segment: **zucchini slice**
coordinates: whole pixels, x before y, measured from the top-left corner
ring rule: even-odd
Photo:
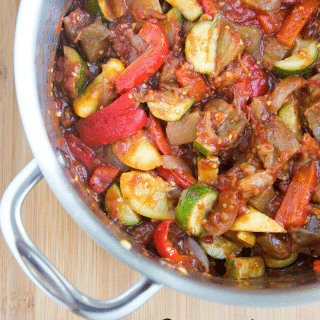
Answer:
[[[191,30],[186,39],[185,46],[185,54],[187,59],[193,66],[195,71],[204,74],[210,74],[214,73],[216,66],[216,61],[217,41],[219,33],[220,26],[219,21],[221,17],[219,14],[213,21],[201,21],[194,25]]]
[[[114,77],[121,73],[125,68],[121,61],[117,59],[111,58],[106,64],[102,65],[102,71],[82,92],[73,102],[73,107],[77,115],[83,118],[87,117],[92,114],[99,110],[100,106],[104,106],[112,102],[112,100],[116,98],[116,96],[112,95],[113,89],[113,85],[112,81]],[[103,101],[102,97],[110,97],[111,99]]]
[[[193,146],[198,152],[206,157],[213,156],[211,155],[218,153],[214,151],[213,152],[211,146],[207,144],[204,142],[200,142],[199,139],[195,139],[193,143]]]
[[[127,9],[127,5],[125,0],[86,0],[85,3],[85,7],[93,16],[97,17],[101,17],[104,21],[108,22],[112,22],[126,13]]]
[[[319,42],[314,41],[307,46],[301,49],[296,53],[285,59],[277,62],[274,64],[273,71],[276,75],[282,77],[286,77],[294,75],[299,75],[307,77],[307,78],[311,76],[311,66],[317,58],[319,53]]]
[[[63,48],[65,60],[65,66],[66,70],[71,70],[70,79],[72,79],[72,84],[69,80],[68,83],[67,90],[71,98],[76,98],[85,86],[88,80],[88,76],[89,70],[87,64],[84,59],[80,56],[78,52],[72,48],[65,45]]]
[[[141,139],[128,150],[124,158],[124,163],[133,168],[141,170],[149,170],[153,169],[162,164],[162,159],[160,154],[150,141],[149,141],[145,138]]]
[[[290,257],[286,259],[282,260],[278,260],[266,254],[263,255],[264,261],[265,261],[265,265],[270,268],[283,268],[291,264],[297,259],[298,255],[298,253],[292,253]]]
[[[212,236],[212,243],[210,240],[210,244],[208,241],[203,241],[201,240],[206,238],[206,239],[211,236],[207,236],[200,238],[199,242],[202,247],[207,254],[212,257],[216,259],[225,259],[228,257],[232,256],[236,256],[241,253],[242,249],[242,247],[227,239],[223,236]]]
[[[147,103],[150,110],[153,115],[158,118],[169,122],[177,121],[181,119],[186,112],[190,109],[193,104],[195,100],[195,99],[191,98],[187,98],[187,99],[181,101],[177,103],[169,103],[160,101],[158,102],[149,102]]]
[[[283,227],[274,220],[250,206],[249,205],[246,213],[238,217],[235,221],[233,225],[229,230],[236,231],[241,231],[262,232],[285,233],[287,232]]]
[[[233,257],[227,258],[225,264],[226,272],[224,276],[228,278],[241,279],[253,278],[263,276],[265,273],[265,266],[263,258],[260,256],[255,256],[251,257]]]
[[[153,169],[162,164],[162,159],[160,154],[151,142],[143,137],[139,139],[132,141],[129,140],[128,148],[127,152],[121,154],[117,153],[116,154],[119,160],[125,164],[131,167],[136,169],[145,171]],[[119,141],[121,143],[123,139]]]
[[[167,2],[175,8],[179,10],[184,17],[189,21],[193,21],[197,19],[203,12],[201,7],[197,0],[167,0]]]
[[[174,199],[170,197],[170,193],[174,188],[160,177],[155,177],[149,173],[136,171],[131,171],[122,174],[120,178],[120,187],[123,198],[130,208],[139,214],[146,217],[163,220],[174,219],[175,215],[174,206]]]
[[[244,231],[234,231],[228,230],[228,231],[224,233],[224,236],[240,246],[245,247],[252,247],[255,245],[256,241],[256,236],[254,232]]]
[[[183,191],[179,200],[176,210],[176,222],[180,227],[182,229],[189,232],[194,235],[199,236],[203,232],[202,221],[207,213],[211,208],[215,202],[217,198],[218,194],[216,191],[206,187],[204,185],[196,183],[192,185]]]
[[[281,108],[278,113],[280,118],[284,123],[292,132],[298,141],[300,142],[302,138],[302,130],[300,118],[299,113],[299,102],[296,98],[292,98],[291,100],[284,104]]]
[[[141,216],[132,210],[125,202],[122,196],[119,186],[115,183],[108,189],[105,198],[105,207],[107,212],[112,218],[116,218],[125,225],[129,226],[137,224],[142,220]]]

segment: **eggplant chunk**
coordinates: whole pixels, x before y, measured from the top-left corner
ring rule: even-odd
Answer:
[[[290,258],[291,254],[291,250],[289,240],[287,235],[270,233],[264,233],[262,234],[261,234],[256,237],[256,241],[260,246],[265,253],[274,258],[280,260],[282,260]]]
[[[312,131],[315,138],[319,143],[320,141],[320,100],[315,103],[309,108],[308,108],[306,112],[304,113],[308,122],[309,126]]]
[[[87,58],[90,63],[94,62],[103,57],[107,54],[108,47],[109,43],[110,30],[101,22],[98,20],[81,30],[80,43],[82,48]]]

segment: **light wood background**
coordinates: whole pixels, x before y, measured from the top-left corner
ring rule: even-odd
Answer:
[[[27,231],[36,244],[68,279],[83,292],[95,298],[101,299],[114,297],[124,291],[139,278],[139,274],[115,259],[101,248],[79,228],[64,210],[48,187],[45,181],[41,181],[28,196],[23,209],[24,220]],[[19,0],[0,0],[0,136],[0,155],[1,163],[0,196],[12,179],[33,157],[31,153],[21,125],[15,96],[12,64],[14,29]],[[141,308],[125,319],[130,320],[161,320],[167,318],[174,320],[204,320],[208,319],[241,320],[290,320],[294,319],[309,320],[320,319],[320,304],[307,307],[272,309],[259,309],[224,306],[192,298],[167,288],[163,288]],[[16,263],[0,235],[0,320],[75,320],[80,318],[64,309],[50,299],[29,280]]]

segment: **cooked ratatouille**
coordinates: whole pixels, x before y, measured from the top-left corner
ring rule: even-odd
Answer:
[[[75,0],[63,19],[53,72],[53,93],[64,149],[72,158],[72,172],[91,192],[93,199],[113,222],[153,254],[173,261],[184,269],[239,279],[290,273],[309,268],[319,272],[320,237],[320,0],[223,0]]]

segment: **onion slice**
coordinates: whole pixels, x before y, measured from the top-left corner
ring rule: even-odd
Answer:
[[[162,168],[174,170],[172,169],[181,170],[187,172],[192,173],[190,168],[186,162],[182,159],[174,156],[168,155],[163,155],[162,158],[162,166],[164,167]]]
[[[276,87],[272,93],[270,97],[271,104],[267,106],[270,113],[277,113],[278,111],[284,103],[289,96],[291,94],[295,91],[306,85],[308,82],[304,78],[300,77],[291,76],[279,82],[279,83]]]
[[[201,263],[207,272],[209,272],[209,261],[207,256],[205,252],[194,238],[189,236],[186,240],[186,245],[189,250]]]

